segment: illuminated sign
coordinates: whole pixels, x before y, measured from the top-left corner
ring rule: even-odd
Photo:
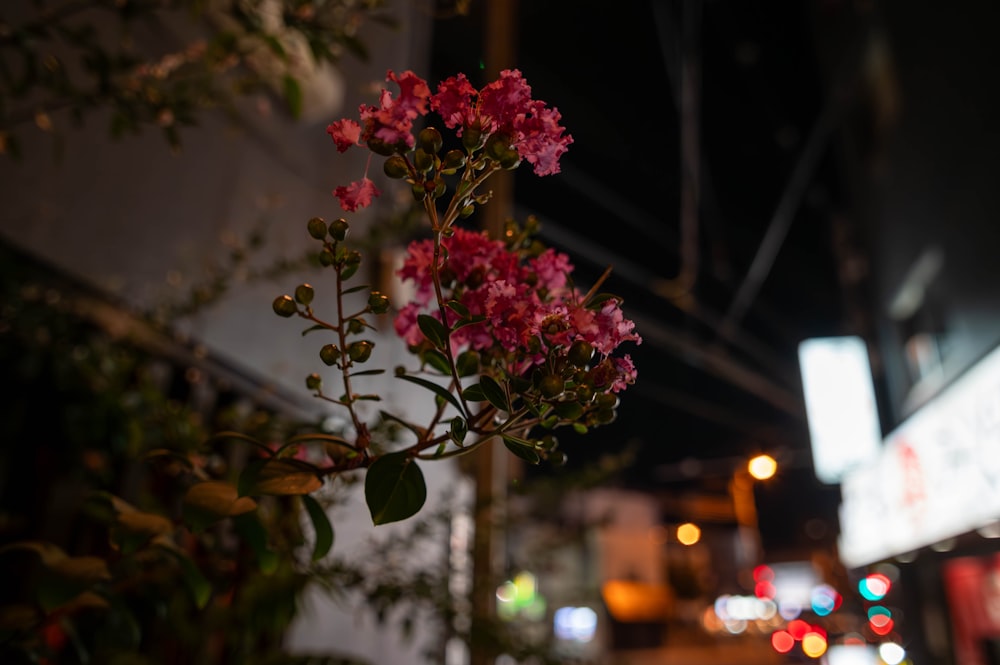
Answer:
[[[982,527],[1000,518],[1000,348],[991,353],[909,418],[887,437],[882,450],[875,460],[846,474],[841,483],[842,499],[840,510],[841,533],[839,545],[841,561],[849,567],[857,567],[894,556],[908,553]]]
[[[800,343],[798,351],[815,475],[822,482],[836,485],[847,471],[865,463],[877,456],[882,437],[867,348],[862,338],[851,336],[808,339]]]

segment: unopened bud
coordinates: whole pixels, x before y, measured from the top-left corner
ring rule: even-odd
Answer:
[[[285,317],[290,317],[296,314],[298,310],[295,302],[289,295],[282,295],[275,299],[272,306],[275,313],[280,316]]]
[[[389,177],[395,179],[401,179],[409,176],[409,169],[406,160],[400,155],[392,155],[386,159],[383,165],[383,172]]]
[[[314,295],[314,290],[312,286],[308,284],[300,284],[295,291],[295,299],[299,304],[308,305],[312,302]]]
[[[310,219],[307,225],[308,233],[314,238],[320,240],[325,239],[327,232],[327,224],[321,217],[315,217]]]
[[[345,219],[341,218],[330,223],[329,230],[330,235],[337,241],[344,241],[349,229],[349,224]]]
[[[428,127],[420,131],[417,141],[420,149],[428,153],[435,154],[439,152],[443,145],[443,139],[441,134],[435,127]]]

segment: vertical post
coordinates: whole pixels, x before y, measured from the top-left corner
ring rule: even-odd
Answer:
[[[495,588],[504,565],[503,537],[500,528],[503,522],[509,459],[506,449],[494,440],[477,451],[474,455],[476,490],[474,512],[475,528],[473,546],[472,617],[470,653],[470,665],[493,665],[497,656],[486,631],[495,618]],[[516,40],[517,0],[487,0],[483,23],[487,82],[495,79],[501,70],[513,66]],[[501,171],[490,177],[489,184],[492,194],[490,204],[481,208],[484,228],[492,238],[501,238],[505,220],[513,213],[513,172]]]

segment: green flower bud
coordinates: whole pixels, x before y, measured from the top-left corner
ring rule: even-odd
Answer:
[[[296,303],[289,295],[282,295],[274,300],[272,306],[275,313],[280,316],[285,317],[290,317],[296,314],[298,310]]]
[[[442,159],[442,168],[447,169],[457,169],[463,167],[466,163],[466,155],[460,150],[454,149],[447,152]]]
[[[395,179],[401,179],[409,176],[409,168],[405,159],[399,155],[392,155],[386,159],[383,165],[383,170],[386,176]]]
[[[510,144],[509,139],[505,134],[496,133],[491,135],[486,142],[484,151],[486,155],[499,162],[510,150]]]
[[[542,377],[539,383],[539,391],[543,397],[549,398],[553,398],[561,394],[564,390],[565,383],[561,376],[550,374]]]
[[[415,151],[413,161],[416,169],[421,172],[426,172],[434,166],[434,155],[419,148]]]
[[[373,152],[379,155],[387,157],[397,152],[397,146],[393,144],[389,144],[382,140],[374,137],[372,137],[367,140],[367,147]]]
[[[309,305],[312,301],[314,297],[314,290],[312,286],[308,284],[301,284],[295,288],[295,300],[299,303],[305,305]]]
[[[426,197],[427,193],[422,182],[418,182],[411,185],[411,190],[415,201],[420,202],[424,201]]]
[[[566,453],[560,450],[556,450],[547,454],[546,458],[553,466],[564,466],[568,460]]]
[[[558,441],[556,437],[550,434],[547,434],[539,440],[539,444],[542,449],[546,451],[553,451],[557,449],[558,445]]]
[[[462,139],[462,145],[470,152],[482,147],[483,143],[483,134],[480,128],[468,127],[463,130]]]
[[[349,345],[347,351],[348,355],[352,361],[362,363],[366,361],[370,358],[374,345],[374,343],[367,340],[360,340]]]
[[[307,228],[310,235],[314,238],[320,240],[325,239],[327,232],[327,224],[321,217],[314,217],[308,221]]]
[[[419,148],[428,153],[435,154],[439,152],[443,145],[443,139],[441,134],[435,127],[427,127],[419,132],[417,140]]]
[[[612,409],[606,409],[602,408],[593,413],[592,418],[595,423],[599,425],[605,425],[613,423],[617,417],[617,412]]]
[[[374,291],[370,295],[368,301],[368,306],[374,314],[383,314],[388,310],[390,303],[389,298],[380,292]]]
[[[462,208],[460,212],[460,217],[464,219],[472,215],[475,210],[474,204],[469,204]]]
[[[594,349],[593,345],[581,339],[579,339],[573,342],[567,354],[567,359],[570,364],[576,367],[583,367],[587,365],[593,357]]]
[[[334,221],[330,224],[329,231],[330,235],[337,241],[344,241],[349,229],[349,224],[345,219],[341,218]]]
[[[616,394],[608,392],[604,392],[596,396],[595,403],[599,409],[615,409],[619,405],[620,401]]]
[[[336,345],[331,343],[332,344],[327,344],[322,347],[319,354],[321,359],[326,365],[331,366],[337,362],[341,356],[340,350]]]
[[[322,384],[322,379],[317,373],[313,373],[306,377],[306,385],[308,389],[313,390],[319,390]]]
[[[446,190],[446,183],[442,180],[438,180],[435,189],[433,193],[434,198],[439,198],[445,194]]]
[[[345,258],[344,265],[341,271],[341,279],[348,279],[356,273],[361,263],[361,254],[355,250],[351,250]]]
[[[498,160],[501,167],[505,169],[513,169],[520,165],[520,156],[516,150],[511,149],[502,155]]]
[[[350,319],[347,324],[347,330],[348,334],[358,334],[364,331],[365,327],[364,323],[358,319]]]

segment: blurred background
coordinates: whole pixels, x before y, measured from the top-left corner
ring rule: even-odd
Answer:
[[[339,653],[337,662],[733,664],[822,662],[828,665],[996,665],[1000,657],[1000,300],[999,245],[1000,99],[992,75],[1000,54],[992,33],[1000,12],[992,3],[913,4],[890,0],[568,2],[481,0],[218,2],[192,21],[187,3],[15,2],[0,9],[0,225],[5,293],[0,316],[6,391],[0,484],[2,540],[48,539],[68,549],[94,547],[79,525],[79,496],[94,483],[137,496],[146,477],[125,459],[169,442],[163,413],[153,424],[133,408],[140,393],[187,426],[192,445],[230,411],[343,427],[342,415],[311,398],[303,379],[320,367],[310,341],[270,311],[274,297],[314,279],[306,220],[343,215],[330,191],[364,172],[364,154],[337,153],[324,128],[375,99],[388,71],[413,70],[432,84],[463,71],[477,87],[516,67],[574,137],[559,174],[541,178],[522,168],[495,182],[491,218],[472,217],[468,224],[491,230],[502,217],[537,218],[542,240],[572,257],[577,283],[589,286],[611,267],[604,289],[620,295],[644,342],[630,351],[640,374],[610,425],[579,436],[559,435],[566,465],[527,467],[502,448],[468,463],[426,465],[432,526],[372,526],[358,485],[339,484],[329,509],[337,533],[333,558],[320,577],[297,577],[270,645],[283,655]],[[391,268],[408,241],[421,235],[409,213],[409,191],[388,193],[350,221],[373,284],[398,292]],[[196,63],[219,36],[267,38],[265,50],[235,49],[203,73]],[[124,66],[165,84],[152,99],[114,90]],[[389,367],[407,358],[383,316],[373,361]],[[372,390],[403,414],[421,404],[389,379],[372,379]],[[212,82],[224,76],[246,81],[231,105],[213,97]],[[144,662],[230,662],[221,657],[184,661],[146,654]]]

